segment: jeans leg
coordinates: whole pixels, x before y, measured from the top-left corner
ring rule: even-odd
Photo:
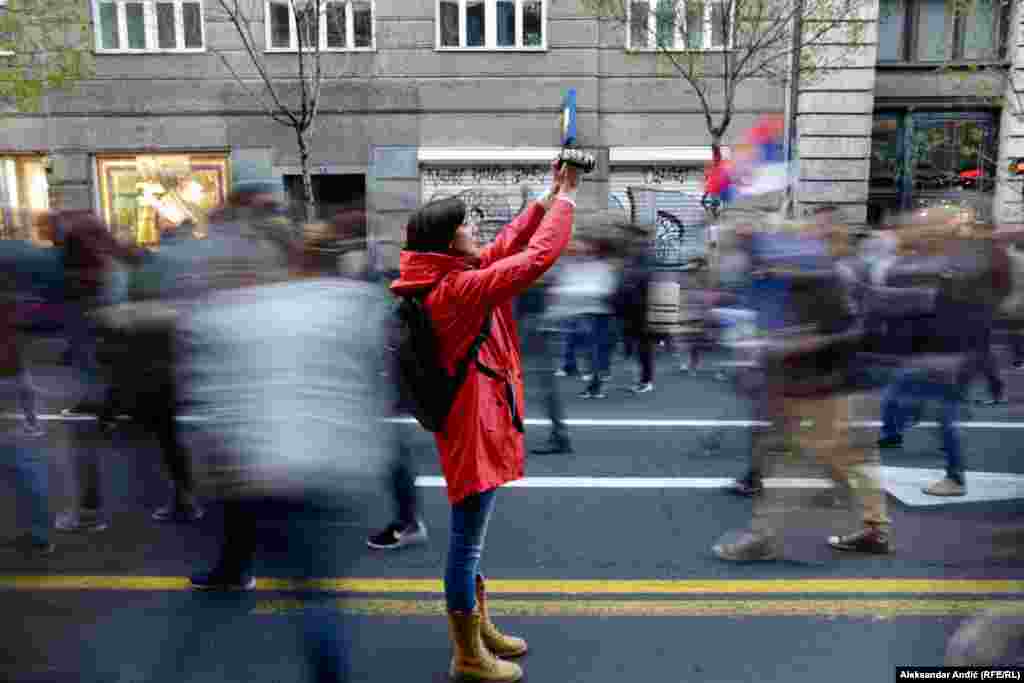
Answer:
[[[18,400],[24,416],[29,425],[35,425],[37,421],[36,398],[36,392],[31,380],[31,376],[28,370],[24,369],[18,374]]]
[[[900,375],[893,381],[885,392],[882,404],[882,436],[886,438],[902,436],[906,423],[906,411],[903,403],[909,399],[908,392],[909,378],[905,375]]]
[[[542,373],[542,380],[548,416],[552,424],[552,440],[568,441],[568,431],[565,422],[565,411],[559,384],[551,373]],[[546,348],[554,345],[551,333],[543,333],[542,342]],[[549,355],[545,347],[545,356]]]
[[[21,445],[12,446],[16,474],[15,484],[21,506],[30,522],[30,534],[35,541],[42,544],[49,543],[50,534],[49,492],[48,481],[49,467],[44,451]]]
[[[1004,396],[1004,384],[999,374],[997,361],[991,347],[989,345],[980,361],[982,369],[986,378],[991,396],[993,400],[1001,400]]]
[[[488,522],[492,513],[497,489],[491,489],[479,494],[472,495],[452,506],[450,541],[445,577],[445,591],[448,611],[473,611],[476,607],[475,584],[487,530]]]
[[[961,400],[957,388],[953,386],[945,386],[938,388],[942,402],[940,417],[940,425],[942,434],[943,448],[946,458],[947,476],[961,484],[964,484],[964,465],[958,429],[955,423],[959,418]]]

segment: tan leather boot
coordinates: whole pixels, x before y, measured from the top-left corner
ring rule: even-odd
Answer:
[[[448,612],[451,638],[453,644],[454,652],[449,671],[451,681],[462,682],[470,681],[483,682],[512,683],[520,680],[523,674],[522,669],[515,663],[504,661],[494,656],[484,644],[481,635],[481,618],[478,612]]]
[[[486,647],[496,656],[505,659],[523,656],[528,650],[527,642],[521,638],[504,634],[500,632],[490,619],[487,607],[486,587],[484,579],[479,573],[476,577],[476,588],[477,608],[481,617],[481,636]]]

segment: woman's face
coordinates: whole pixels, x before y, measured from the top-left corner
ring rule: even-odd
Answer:
[[[480,254],[481,249],[478,243],[478,227],[473,218],[467,217],[467,221],[458,227],[455,232],[454,238],[450,246],[450,250],[455,253],[473,258],[478,258]]]

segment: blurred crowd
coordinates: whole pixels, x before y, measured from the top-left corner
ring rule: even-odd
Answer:
[[[767,426],[754,429],[748,470],[730,489],[754,498],[750,528],[724,535],[713,552],[727,562],[779,559],[786,511],[799,504],[788,490],[764,487],[764,479],[786,473],[795,452],[825,468],[857,515],[850,533],[825,539],[836,550],[887,554],[894,538],[878,472],[885,449],[901,448],[905,431],[921,419],[924,404],[937,404],[946,475],[923,489],[928,496],[962,496],[970,484],[957,423],[973,380],[984,376],[994,404],[1008,399],[992,340],[998,325],[1009,328],[1015,367],[1024,367],[1024,255],[997,231],[948,210],[922,210],[857,239],[829,207],[802,221],[727,211],[708,234],[708,251],[678,268],[658,267],[647,231],[602,216],[575,216],[575,176],[555,168],[555,183],[489,246],[477,245],[473,210],[456,199],[423,207],[413,216],[396,285],[374,268],[364,212],[340,212],[334,221],[296,223],[278,200],[280,188],[265,182],[238,186],[199,237],[189,223],[162,235],[158,251],[123,246],[92,212],[50,211],[40,229],[53,248],[0,241],[0,384],[20,413],[15,429],[3,432],[29,529],[17,544],[28,554],[54,553],[52,530],[95,533],[107,527],[98,444],[128,415],[155,435],[170,485],[168,500],[151,513],[158,522],[194,523],[203,518],[209,499],[224,505],[221,550],[210,570],[191,577],[196,589],[251,589],[262,520],[286,525],[298,574],[307,579],[345,571],[316,551],[332,523],[357,516],[361,495],[391,491],[396,520],[366,540],[373,549],[393,549],[426,541],[405,425],[378,426],[403,410],[388,354],[394,295],[422,294],[436,322],[445,364],[452,368],[488,319],[477,372],[454,413],[481,421],[436,435],[454,514],[446,586],[455,655],[451,669],[487,680],[515,680],[522,672],[503,661],[526,652],[525,641],[500,633],[487,617],[484,581],[477,568],[496,487],[522,476],[522,378],[515,318],[527,353],[551,363],[538,377],[552,428],[538,455],[572,452],[563,394],[569,377],[581,378],[580,398],[607,400],[614,356],[620,353],[636,362],[636,378],[623,396],[656,393],[657,360],[689,373],[714,356],[716,372]],[[77,440],[70,464],[76,502],[53,521],[49,518],[48,465],[36,444],[46,435],[30,360],[33,335],[62,329],[78,394],[62,414],[95,426],[72,430]],[[310,663],[320,680],[343,680],[346,661],[331,611],[310,595],[306,633]],[[884,426],[876,435],[852,425],[879,418]]]

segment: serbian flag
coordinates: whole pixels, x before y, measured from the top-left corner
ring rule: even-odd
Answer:
[[[716,161],[706,172],[706,192],[719,197],[725,203],[740,197],[748,197],[779,191],[787,187],[791,179],[791,169],[784,157],[785,120],[782,116],[767,115],[760,118],[754,126],[745,133],[740,143],[732,148],[732,158],[728,161]]]

